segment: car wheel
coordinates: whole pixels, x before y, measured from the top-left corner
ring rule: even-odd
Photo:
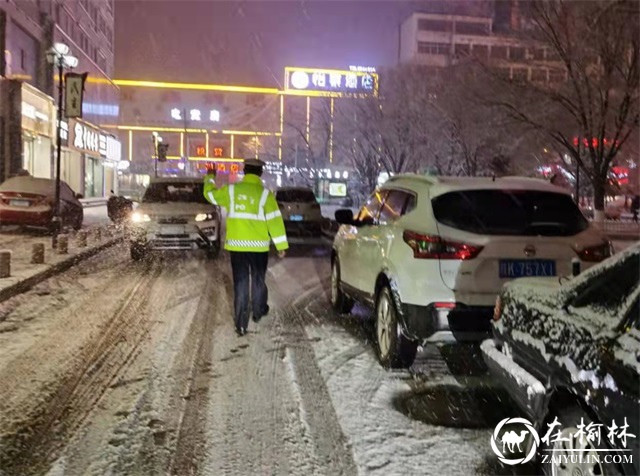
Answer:
[[[354,303],[352,299],[345,295],[341,288],[340,270],[338,258],[333,261],[331,277],[331,303],[334,310],[339,313],[346,314],[350,312],[353,307]]]
[[[131,257],[134,261],[139,261],[145,258],[146,254],[146,250],[144,246],[138,243],[131,243],[130,247],[130,251]]]
[[[386,368],[407,368],[412,365],[416,355],[418,344],[404,336],[401,331],[396,304],[393,298],[391,290],[388,286],[383,286],[379,292],[376,301],[376,349],[378,358],[382,366]]]
[[[83,211],[81,210],[76,217],[72,225],[74,230],[76,230],[76,231],[81,229],[83,224]]]
[[[595,441],[588,441],[585,436],[580,443],[578,426],[582,424],[586,427],[593,422],[592,418],[578,406],[570,406],[551,411],[547,421],[552,422],[556,417],[561,425],[554,431],[549,444],[541,442],[541,454],[550,454],[554,456],[542,462],[541,469],[543,473],[548,476],[600,475],[607,476],[621,474],[613,463],[606,463],[604,457],[596,458],[572,458],[576,449],[585,450],[591,449],[594,451],[580,451],[579,455],[602,455],[601,451],[608,449],[605,442],[606,438],[603,434],[599,444]],[[559,429],[561,438],[554,437]],[[565,438],[570,441],[559,441]]]

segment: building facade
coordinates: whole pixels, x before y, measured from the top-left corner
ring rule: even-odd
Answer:
[[[94,131],[99,141],[110,144],[109,153],[98,147],[82,148],[79,141],[64,139],[74,135],[76,120],[63,121],[61,125],[62,140],[61,177],[76,191],[88,197],[103,197],[117,187],[117,182],[118,138],[111,132],[107,132],[103,127],[117,122],[119,113],[119,91],[111,80],[114,64],[113,32],[114,20],[113,0],[90,0],[73,1],[55,0],[44,2],[33,0],[7,0],[0,4],[0,47],[4,53],[0,57],[0,177],[2,181],[23,170],[37,177],[51,178],[55,176],[55,150],[56,140],[58,79],[53,67],[47,62],[46,53],[55,42],[64,42],[79,61],[76,71],[89,74],[85,89],[82,119],[76,122],[87,129],[89,137]]]
[[[509,2],[506,7],[487,10],[485,14],[477,16],[440,13],[414,13],[403,22],[400,28],[399,63],[404,64],[413,64],[436,68],[442,68],[457,64],[470,58],[489,64],[510,79],[525,80],[537,82],[559,82],[564,80],[565,72],[552,52],[547,48],[523,40],[515,33],[525,26],[522,17],[518,2]]]

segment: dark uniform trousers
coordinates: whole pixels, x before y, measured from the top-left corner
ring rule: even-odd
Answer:
[[[267,313],[268,291],[265,282],[269,252],[242,252],[230,251],[234,290],[234,322],[237,329],[247,329],[251,310],[254,317],[258,319]]]

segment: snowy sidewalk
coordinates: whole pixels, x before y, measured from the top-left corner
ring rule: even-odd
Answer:
[[[52,237],[44,234],[30,234],[17,232],[3,231],[0,235],[0,250],[6,250],[11,251],[11,272],[9,278],[0,278],[0,302],[20,293],[24,292],[40,282],[68,269],[79,262],[96,254],[121,240],[121,234],[112,227],[93,227],[82,231],[87,232],[87,242],[85,247],[79,247],[77,232],[69,236],[68,254],[58,254],[52,247]],[[32,264],[32,256],[33,244],[41,243],[45,245],[45,255],[44,264]]]

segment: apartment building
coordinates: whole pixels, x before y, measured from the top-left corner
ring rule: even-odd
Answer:
[[[57,118],[57,93],[58,79],[53,67],[47,62],[46,53],[55,42],[66,43],[80,62],[75,71],[89,74],[84,96],[83,119],[62,120],[62,179],[66,181],[77,191],[89,197],[105,195],[117,185],[117,163],[120,157],[118,138],[104,130],[103,126],[117,122],[119,111],[119,91],[111,80],[114,64],[114,0],[45,1],[29,0],[0,0],[0,78],[0,181],[23,169],[35,176],[54,178],[54,155]],[[94,136],[99,140],[84,140]]]
[[[518,10],[512,7],[510,16],[501,18],[490,13],[480,16],[438,13],[414,13],[403,22],[400,29],[399,63],[404,64],[413,64],[436,68],[443,68],[473,58],[489,64],[510,78],[538,82],[556,82],[564,80],[565,73],[551,51],[544,47],[522,39],[518,32],[524,25]]]

